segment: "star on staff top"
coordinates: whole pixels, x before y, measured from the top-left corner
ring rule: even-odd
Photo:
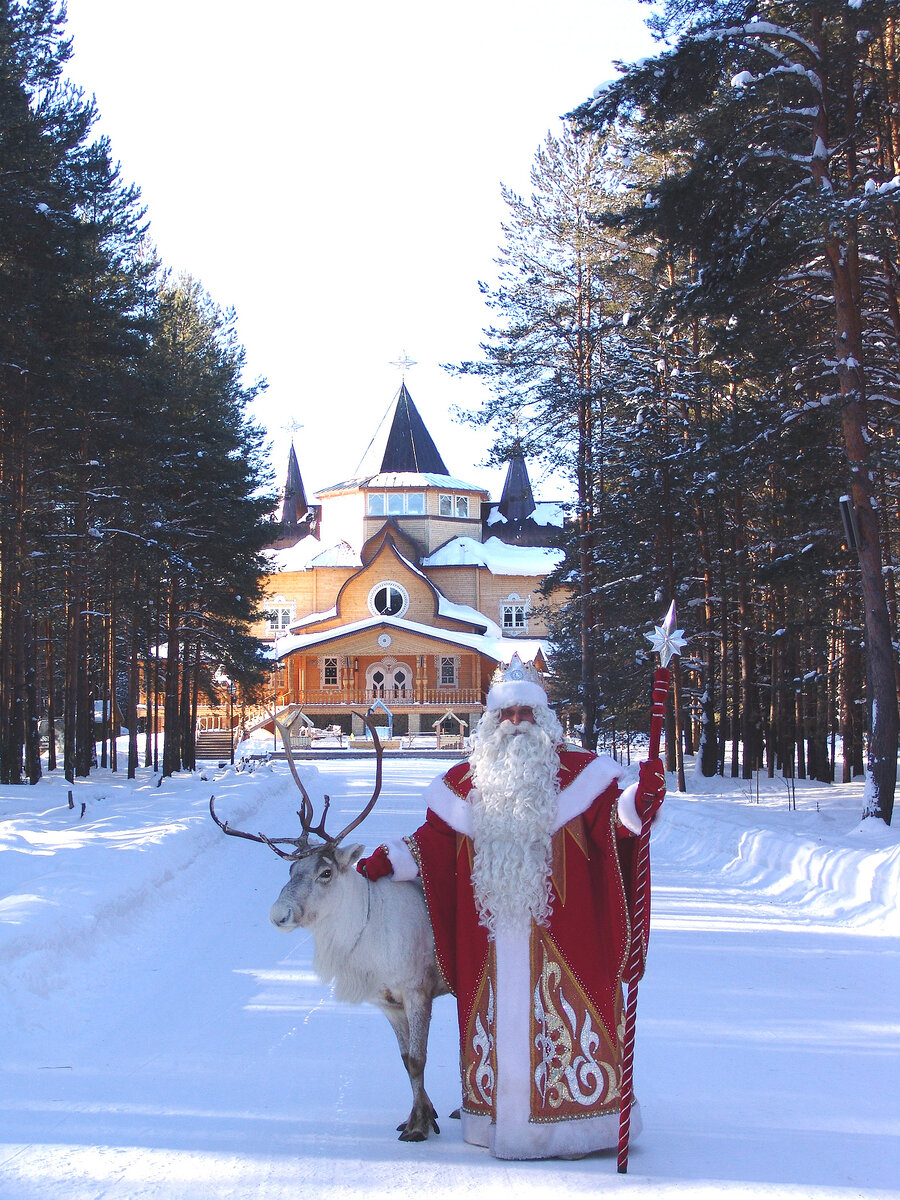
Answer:
[[[651,643],[652,649],[659,653],[661,665],[665,668],[673,656],[680,655],[682,648],[687,644],[687,640],[683,636],[683,629],[675,629],[675,603],[673,599],[662,625],[655,627],[653,633],[644,635]]]

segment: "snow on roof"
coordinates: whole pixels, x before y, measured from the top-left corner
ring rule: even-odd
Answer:
[[[317,498],[334,491],[352,491],[364,488],[368,490],[383,488],[436,488],[478,492],[487,496],[487,490],[481,486],[460,480],[452,476],[426,472],[384,472],[371,476],[363,476],[329,486],[316,493]]]
[[[485,627],[485,633],[494,637],[502,637],[502,630],[498,624],[473,607],[452,602],[439,593],[439,604],[438,609],[439,615],[478,624]]]
[[[418,567],[397,550],[398,556],[411,572],[423,579],[436,594],[438,599],[438,611],[439,615],[481,626],[485,633],[497,637],[502,637],[502,631],[499,625],[473,607],[455,603],[447,599]],[[290,626],[290,631],[318,622],[335,618],[338,614],[336,605],[328,610],[309,614],[292,622]],[[317,559],[315,565],[321,565]]]
[[[288,634],[278,640],[266,654],[270,659],[279,660],[290,653],[380,626],[387,626],[426,636],[430,638],[474,650],[491,658],[500,663],[508,664],[515,652],[524,660],[533,660],[539,651],[547,659],[550,655],[549,642],[539,639],[516,639],[441,629],[397,618],[379,616],[308,634]]]
[[[566,509],[564,503],[557,501],[538,501],[530,518],[538,525],[547,526],[563,527],[566,515]]]
[[[337,617],[337,608],[335,604],[329,610],[325,610],[308,614],[291,622],[289,630],[294,630],[305,626]],[[291,636],[289,632],[281,636]]]
[[[324,550],[309,562],[311,567],[349,567],[358,568],[362,566],[362,562],[358,553],[347,542],[342,540],[331,547]]]
[[[561,549],[517,546],[505,543],[494,537],[482,543],[470,538],[455,538],[423,560],[422,567],[457,566],[473,565],[486,567],[495,575],[546,576],[563,561],[564,553]]]
[[[343,541],[323,550],[321,543],[316,537],[307,536],[291,547],[283,549],[266,551],[264,556],[272,573],[279,573],[306,570],[312,567],[360,567],[362,563],[358,555],[347,542]]]
[[[528,519],[540,526],[545,526],[563,527],[566,514],[565,505],[558,501],[537,501],[533,510],[529,515]],[[506,523],[507,519],[500,510],[498,505],[492,504],[486,522],[488,526]]]

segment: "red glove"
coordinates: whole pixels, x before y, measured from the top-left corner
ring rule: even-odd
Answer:
[[[653,820],[663,802],[666,792],[666,784],[664,766],[661,759],[653,758],[641,763],[639,769],[639,780],[635,800],[635,805],[638,815],[643,821],[646,815]]]
[[[381,845],[369,857],[358,860],[356,864],[356,870],[362,875],[371,881],[375,881],[380,878],[393,874],[393,868],[387,853],[386,847]]]

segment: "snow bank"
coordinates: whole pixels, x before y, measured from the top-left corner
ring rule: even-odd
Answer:
[[[654,854],[715,867],[733,884],[789,904],[798,921],[838,923],[876,935],[893,936],[900,934],[900,834],[875,819],[861,820],[863,784],[829,785],[796,782],[796,809],[790,807],[789,792],[781,779],[750,781],[694,778],[692,785],[697,791],[681,796],[671,791],[654,834]]]
[[[98,932],[128,921],[139,909],[159,902],[159,892],[225,839],[208,814],[209,798],[215,794],[219,808],[240,826],[252,819],[264,801],[286,792],[285,811],[294,811],[294,785],[284,771],[267,764],[250,773],[231,767],[178,774],[161,781],[150,769],[142,769],[134,782],[105,770],[71,786],[57,773],[34,786],[8,789],[0,794],[0,960],[5,985],[45,994],[60,983],[66,956],[88,957]],[[311,784],[319,771],[306,763],[300,769],[305,783]],[[74,807],[68,805],[71,790]]]
[[[441,1116],[442,1135],[420,1145],[396,1142],[395,1124],[408,1112],[409,1090],[387,1022],[372,1007],[339,1005],[313,973],[311,933],[284,936],[265,917],[288,872],[265,848],[225,837],[211,822],[206,804],[214,791],[220,815],[245,829],[289,834],[297,799],[284,762],[249,771],[208,770],[162,782],[144,770],[132,784],[105,771],[76,785],[70,810],[64,780],[0,791],[0,1026],[5,1036],[0,1078],[0,1200],[216,1200],[393,1197],[480,1195],[561,1196],[628,1192],[630,1197],[838,1200],[896,1197],[896,1027],[897,955],[884,936],[896,929],[897,833],[876,821],[859,822],[863,786],[797,785],[795,809],[783,782],[692,779],[690,794],[669,796],[653,836],[654,932],[641,994],[636,1068],[645,1124],[625,1177],[616,1176],[614,1154],[573,1162],[506,1163],[462,1143],[458,1122],[443,1119],[459,1102],[456,1008],[448,998],[436,1004],[429,1045],[429,1092]],[[370,848],[419,824],[422,791],[437,765],[406,757],[388,761],[381,800],[358,834]],[[331,793],[338,825],[370,794],[372,764],[328,759],[300,767],[314,801]]]

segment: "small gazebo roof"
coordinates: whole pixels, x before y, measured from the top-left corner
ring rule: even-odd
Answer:
[[[432,723],[432,727],[437,729],[448,719],[454,720],[460,725],[461,729],[467,729],[469,724],[457,714],[451,710],[447,710],[442,716]]]

